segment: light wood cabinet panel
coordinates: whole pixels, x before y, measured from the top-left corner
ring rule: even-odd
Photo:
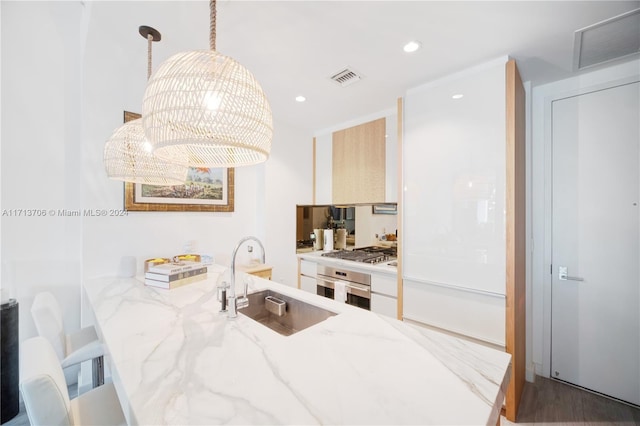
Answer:
[[[512,364],[511,379],[506,396],[506,416],[508,420],[515,422],[525,380],[526,324],[525,310],[526,283],[526,232],[525,228],[526,218],[526,182],[525,171],[526,165],[525,142],[525,93],[515,60],[508,60],[506,68],[507,135],[507,150],[506,209],[507,219],[506,238],[507,242],[506,313],[506,351],[512,355]]]
[[[243,265],[238,267],[238,269],[248,274],[249,274],[270,280],[272,279],[272,267],[268,265],[262,264],[252,264],[250,265]]]
[[[373,121],[339,131],[334,132],[332,136],[332,196],[333,204],[385,202],[386,168],[386,144],[385,139],[386,119],[382,118]]]

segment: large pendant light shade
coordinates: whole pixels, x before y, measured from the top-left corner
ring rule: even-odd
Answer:
[[[190,166],[231,167],[250,165],[265,161],[269,156],[273,134],[271,109],[264,92],[252,73],[232,58],[222,55],[215,50],[215,1],[211,1],[211,51],[190,51],[176,54],[163,63],[150,79],[145,92],[142,110],[142,121],[146,136],[153,145],[154,155],[167,160],[186,157]]]

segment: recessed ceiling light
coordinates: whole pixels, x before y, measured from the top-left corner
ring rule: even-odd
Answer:
[[[452,99],[457,100],[462,98],[465,96],[462,94],[454,94],[452,97]]]
[[[306,100],[307,99],[303,96],[300,95],[295,98],[295,100],[298,102],[305,102]]]
[[[413,40],[404,45],[403,50],[408,53],[412,53],[420,49],[421,48],[421,44],[418,40]]]

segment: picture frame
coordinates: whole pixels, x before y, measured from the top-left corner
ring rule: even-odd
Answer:
[[[128,211],[152,211],[209,212],[233,212],[235,191],[234,176],[234,168],[190,168],[188,176],[198,176],[200,179],[195,179],[184,185],[164,186],[149,185],[129,182],[124,183],[124,208]],[[206,191],[197,188],[212,184],[206,182],[221,183],[221,191],[215,190],[215,198],[204,198],[200,196]],[[141,117],[138,113],[124,111],[124,122],[132,121]],[[191,194],[198,194],[200,198],[191,196]]]

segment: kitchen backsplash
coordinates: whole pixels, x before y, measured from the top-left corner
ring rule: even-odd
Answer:
[[[313,243],[310,237],[314,229],[337,229],[342,228],[346,229],[348,234],[347,243],[348,247],[363,247],[374,245],[383,239],[384,234],[396,234],[398,217],[394,212],[396,204],[385,204],[383,209],[375,209],[385,214],[374,213],[373,204],[359,204],[357,205],[300,205],[296,206],[297,211],[296,236],[297,252],[312,250]]]

